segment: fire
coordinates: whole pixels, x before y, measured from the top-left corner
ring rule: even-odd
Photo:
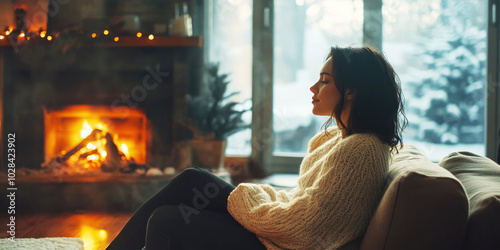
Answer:
[[[126,144],[121,144],[120,148],[123,153],[124,153],[127,158],[130,158],[129,153],[129,152],[128,148]]]
[[[146,164],[147,149],[151,146],[150,128],[148,119],[144,113],[137,109],[122,107],[128,111],[125,119],[121,113],[107,106],[72,105],[65,108],[52,110],[44,109],[45,139],[45,161],[41,166],[56,168],[65,166],[71,168],[75,172],[85,173],[89,171],[98,170],[105,172],[115,171],[134,163],[141,164]]]
[[[92,132],[92,128],[88,123],[86,120],[83,123],[82,127],[83,127],[81,131],[80,132],[81,137],[82,139],[87,137]]]
[[[88,120],[84,120],[81,125],[81,128],[79,132],[80,138],[75,141],[75,145],[83,141],[88,137],[97,135],[95,139],[91,142],[89,142],[76,153],[70,156],[67,161],[70,165],[77,166],[87,170],[100,168],[107,158],[108,154],[106,150],[107,144],[106,135],[109,131],[108,126],[100,122],[89,122]],[[125,143],[121,143],[117,134],[114,134],[111,140],[117,145],[120,145],[118,152],[119,156],[118,157],[125,161],[131,159],[129,149]],[[91,135],[95,129],[96,130],[95,134]],[[67,152],[60,152],[64,155]]]

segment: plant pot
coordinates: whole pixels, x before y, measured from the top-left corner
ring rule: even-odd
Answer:
[[[223,169],[225,156],[226,142],[224,139],[223,141],[217,140],[192,140],[191,142],[193,162],[194,166],[197,167],[208,169],[209,171],[216,172]]]

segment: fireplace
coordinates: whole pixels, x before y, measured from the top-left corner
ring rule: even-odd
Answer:
[[[122,171],[132,164],[147,164],[147,154],[151,148],[151,134],[149,121],[144,112],[138,109],[127,107],[122,107],[121,112],[117,112],[108,106],[72,105],[60,110],[50,110],[44,109],[45,145],[45,162],[42,166],[53,168],[52,164],[64,164],[78,172],[93,171]]]
[[[146,166],[153,170],[179,166],[179,152],[187,151],[180,146],[189,136],[188,131],[183,125],[187,108],[185,103],[187,94],[197,94],[201,85],[203,69],[202,12],[193,12],[193,37],[168,36],[154,30],[170,19],[166,11],[173,2],[155,1],[144,4],[139,15],[145,18],[140,31],[145,34],[118,31],[118,26],[110,26],[110,20],[128,13],[116,13],[118,1],[96,1],[103,4],[90,4],[80,0],[66,4],[58,2],[58,13],[50,13],[46,33],[39,32],[22,46],[12,45],[10,39],[0,39],[0,120],[1,141],[0,148],[1,172],[5,173],[7,169],[7,151],[4,143],[9,133],[16,133],[16,175],[15,184],[20,187],[16,194],[16,210],[21,211],[52,212],[81,209],[115,211],[120,210],[133,211],[149,197],[166,184],[173,175],[153,176],[121,171],[132,164]],[[45,169],[72,168],[75,175],[67,175]],[[203,1],[189,1],[191,5],[203,8]],[[5,181],[0,193],[4,196],[7,189]],[[3,199],[0,203],[4,207],[7,200]],[[158,8],[155,2],[166,8]],[[149,11],[154,10],[153,16]]]
[[[86,122],[92,129],[101,128],[112,135],[119,150],[129,161],[154,167],[177,166],[176,143],[187,139],[188,133],[181,123],[185,120],[186,108],[185,98],[187,93],[196,94],[201,83],[203,68],[201,37],[159,37],[152,41],[129,38],[121,39],[127,41],[127,45],[109,44],[102,44],[91,46],[62,47],[56,44],[45,44],[22,47],[17,52],[12,46],[4,45],[0,47],[0,66],[0,82],[3,90],[2,131],[4,138],[7,133],[16,133],[17,168],[40,169],[42,164],[72,149],[83,139],[79,134]],[[103,157],[99,154],[90,154],[88,158]],[[7,159],[3,155],[3,163]]]
[[[103,44],[80,46],[70,46],[66,44],[30,44],[15,51],[14,47],[0,43],[0,90],[2,97],[2,142],[8,133],[16,133],[16,185],[21,186],[16,197],[17,210],[44,212],[69,211],[78,209],[114,211],[134,211],[149,197],[166,184],[173,175],[149,176],[135,172],[119,171],[131,163],[155,168],[178,167],[180,145],[190,136],[182,124],[186,114],[186,94],[196,94],[200,87],[203,69],[201,37],[159,37],[152,41],[125,37],[120,39],[127,45]],[[50,163],[61,159],[94,132],[99,132],[98,138],[87,143],[79,151],[77,159],[71,158],[61,161],[65,167],[73,167],[73,175],[45,171]],[[112,140],[116,148],[115,152],[122,164],[117,169],[109,168],[109,164],[102,160],[110,155],[105,143]],[[3,163],[7,162],[6,151],[4,147],[0,153]],[[5,195],[6,186],[2,185],[1,195]],[[7,164],[2,164],[2,173],[6,171]],[[106,172],[102,170],[103,162],[106,166]]]

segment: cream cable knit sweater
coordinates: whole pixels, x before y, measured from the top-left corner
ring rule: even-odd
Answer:
[[[298,186],[289,192],[283,191],[276,192],[270,185],[244,183],[237,186],[228,198],[228,209],[232,216],[248,230],[255,233],[267,249],[342,249],[359,248],[361,239],[381,196],[389,162],[389,147],[374,135],[370,134],[355,134],[343,138],[338,128],[330,128],[328,138],[323,131],[314,136],[309,143],[308,155],[301,162]]]

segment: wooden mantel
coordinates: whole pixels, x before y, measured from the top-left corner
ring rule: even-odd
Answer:
[[[120,47],[203,47],[203,41],[202,37],[198,36],[191,37],[183,36],[155,36],[153,40],[149,40],[147,34],[146,34],[139,38],[135,36],[119,36],[119,40],[115,42],[112,36],[105,41],[100,40],[96,37],[96,41],[90,40],[87,44],[90,46]],[[6,36],[0,42],[0,47],[11,46],[10,41]],[[46,39],[36,38],[38,40],[32,42],[37,42],[49,45],[51,43],[57,42],[56,40],[48,41]]]

